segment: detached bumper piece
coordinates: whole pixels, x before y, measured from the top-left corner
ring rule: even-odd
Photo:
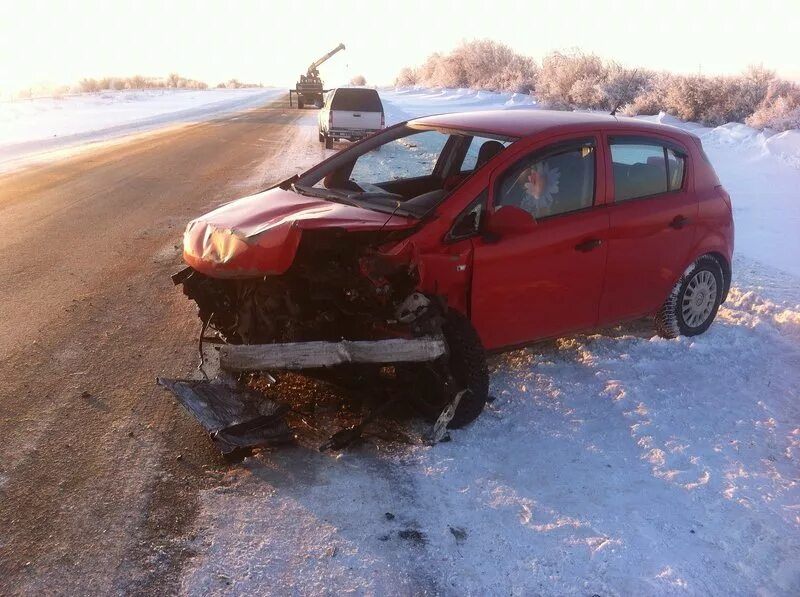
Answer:
[[[157,383],[170,391],[210,434],[221,451],[226,455],[238,449],[275,445],[291,441],[292,433],[283,417],[288,408],[268,399],[263,395],[234,382],[230,374],[246,372],[313,369],[353,363],[390,364],[434,361],[447,354],[447,345],[442,335],[407,339],[391,339],[372,341],[310,342],[252,345],[222,345],[216,355],[219,360],[217,376],[210,380],[181,380],[158,378]],[[339,449],[360,436],[364,426],[386,408],[386,404],[357,426],[340,432],[324,445],[322,449]]]
[[[276,445],[288,442],[292,439],[292,434],[283,416],[286,412],[286,408],[266,398],[262,395],[241,386],[233,386],[224,381],[216,379],[210,381],[194,380],[179,380],[158,378],[157,383],[169,390],[211,435],[215,443],[223,454],[229,454],[238,449]]]

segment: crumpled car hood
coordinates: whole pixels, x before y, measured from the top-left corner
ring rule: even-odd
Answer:
[[[397,230],[414,226],[415,220],[305,196],[278,188],[274,188],[224,205],[190,222],[184,234],[184,261],[194,269],[211,277],[224,278],[239,278],[280,274],[285,272],[293,261],[304,230],[338,228],[353,231]]]

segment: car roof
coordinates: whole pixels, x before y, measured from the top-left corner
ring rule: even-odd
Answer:
[[[693,137],[691,133],[673,126],[645,121],[624,116],[612,116],[608,114],[546,110],[532,108],[518,109],[475,111],[434,115],[411,120],[409,124],[427,127],[450,128],[518,138],[533,136],[546,131],[573,132],[596,130],[645,133],[649,132],[665,134],[682,137]]]

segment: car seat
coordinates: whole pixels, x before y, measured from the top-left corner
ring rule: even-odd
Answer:
[[[484,165],[503,150],[505,147],[501,142],[494,140],[488,140],[481,145],[473,171],[478,169]]]

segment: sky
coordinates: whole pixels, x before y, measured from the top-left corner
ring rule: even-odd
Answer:
[[[184,0],[94,1],[90,0],[48,1],[0,0],[0,92],[20,89],[40,83],[69,84],[86,77],[146,75],[163,76],[173,72],[213,84],[232,78],[269,85],[290,86],[311,62],[342,42],[348,47],[320,68],[324,81],[333,87],[361,73],[370,84],[390,84],[402,67],[420,65],[431,52],[448,52],[464,40],[490,38],[506,43],[516,51],[539,59],[550,51],[578,48],[627,65],[684,73],[733,74],[752,64],[762,64],[785,77],[800,81],[800,0],[741,2],[735,0],[650,2],[631,0],[580,2],[576,0],[479,1],[355,0],[259,0],[191,2]]]

